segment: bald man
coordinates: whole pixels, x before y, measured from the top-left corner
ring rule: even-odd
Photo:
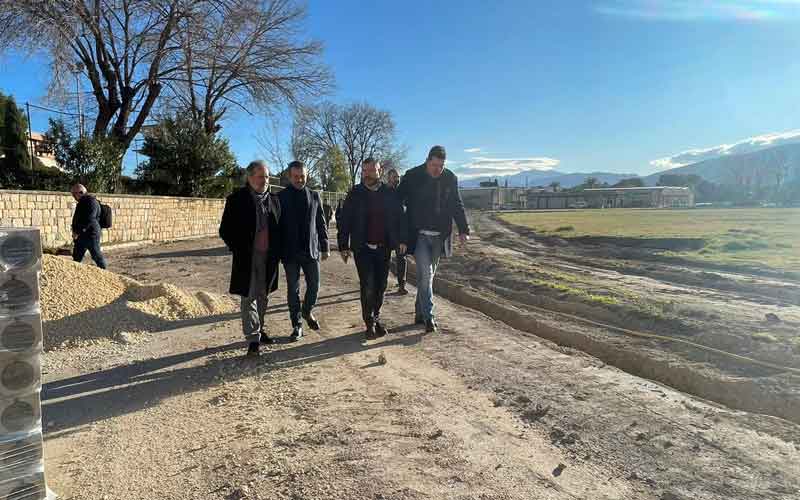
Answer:
[[[86,187],[80,184],[75,184],[70,191],[77,204],[72,221],[73,251],[73,260],[81,263],[87,250],[96,264],[99,268],[106,269],[106,262],[100,248],[101,231],[100,222],[100,204],[95,198],[87,193]]]

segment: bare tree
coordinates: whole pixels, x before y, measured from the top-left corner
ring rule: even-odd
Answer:
[[[182,20],[182,29],[178,33],[182,70],[166,79],[183,108],[191,112],[194,119],[202,123],[208,135],[219,131],[219,122],[232,106],[251,114],[256,107],[264,109],[279,103],[294,106],[306,98],[318,96],[328,91],[332,82],[330,72],[317,60],[323,49],[320,42],[299,40],[300,28],[306,14],[305,8],[295,4],[293,0],[239,0],[224,9],[208,9]]]
[[[341,149],[347,160],[353,185],[355,185],[358,173],[364,160],[370,157],[379,158],[392,155],[395,137],[395,125],[391,114],[387,111],[380,110],[366,103],[357,103],[346,107],[340,111]]]
[[[70,73],[79,69],[89,83],[95,102],[94,138],[110,137],[125,151],[141,129],[166,87],[174,101],[180,103],[202,122],[206,131],[216,131],[219,120],[233,104],[249,110],[249,104],[268,105],[280,100],[295,102],[307,94],[315,95],[329,84],[329,72],[315,62],[322,48],[318,42],[295,42],[305,11],[287,0],[0,0],[0,50],[22,47],[34,51],[46,51],[50,57],[52,72],[51,90],[65,88]]]
[[[324,103],[319,105],[301,107],[295,115],[292,140],[292,148],[296,155],[310,159],[312,163],[318,161],[332,149],[337,148],[342,152],[347,162],[351,182],[354,186],[360,177],[359,173],[364,160],[370,157],[398,163],[404,159],[405,151],[395,147],[395,124],[390,112],[378,109],[366,103],[358,103],[342,106],[331,103]]]
[[[0,23],[15,26],[0,33],[0,49],[21,45],[34,49],[45,49],[50,55],[52,71],[52,86],[59,87],[65,84],[68,73],[78,67],[89,82],[96,101],[96,114],[93,130],[94,138],[109,137],[126,150],[147,118],[162,90],[162,79],[177,70],[172,54],[175,49],[174,37],[181,21],[203,4],[220,3],[208,0],[54,0],[45,2],[34,0],[0,0]]]
[[[290,147],[281,137],[281,117],[275,114],[267,116],[265,127],[255,134],[255,138],[261,148],[262,154],[269,164],[271,175],[279,177],[282,185],[287,182],[283,174],[291,158],[292,154]]]

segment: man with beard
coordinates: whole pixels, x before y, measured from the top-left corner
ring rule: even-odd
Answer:
[[[248,344],[248,355],[259,355],[259,344],[271,344],[272,340],[268,334],[265,322],[265,316],[268,303],[268,294],[277,289],[280,241],[279,222],[281,215],[280,205],[277,197],[269,193],[269,171],[266,162],[259,160],[250,163],[247,168],[247,184],[227,197],[219,231],[220,236],[233,254],[232,269],[230,283],[230,293],[241,296],[241,312],[243,332]]]
[[[441,255],[447,257],[452,256],[452,227],[454,220],[459,230],[458,239],[464,245],[469,238],[470,229],[458,187],[457,175],[445,167],[446,154],[445,147],[436,145],[430,149],[426,162],[406,172],[398,190],[398,197],[407,209],[408,221],[408,251],[414,255],[416,266],[417,289],[415,322],[425,324],[427,333],[436,332],[438,328],[434,318],[433,281]]]
[[[351,190],[344,204],[342,219],[339,223],[338,244],[341,255],[345,263],[353,255],[359,276],[362,314],[366,327],[365,338],[369,340],[386,335],[387,330],[380,320],[380,314],[388,279],[390,258],[392,249],[398,249],[399,254],[405,254],[405,236],[407,232],[404,226],[401,208],[393,191],[381,181],[381,166],[376,160],[369,158],[362,164],[362,182]]]
[[[306,186],[308,171],[301,161],[292,161],[288,166],[290,185],[280,192],[279,197],[282,213],[280,224],[282,249],[281,254],[287,281],[287,298],[292,326],[291,338],[296,341],[303,337],[301,316],[312,330],[319,330],[320,325],[312,312],[317,300],[320,284],[320,260],[326,260],[329,255],[329,247],[327,227],[319,194]],[[305,277],[306,290],[304,300],[300,303],[300,273],[301,269]]]

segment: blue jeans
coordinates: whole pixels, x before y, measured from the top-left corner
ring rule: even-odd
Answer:
[[[415,317],[427,320],[433,319],[434,308],[433,297],[433,281],[436,270],[443,251],[443,241],[441,236],[432,236],[419,234],[414,255],[416,264],[417,290],[415,309]]]
[[[89,251],[92,258],[98,267],[102,269],[106,269],[107,265],[103,254],[100,248],[100,235],[94,236],[81,235],[74,241],[73,252],[73,260],[80,263],[83,259],[87,250]]]
[[[320,286],[320,265],[319,261],[307,256],[301,257],[294,257],[292,261],[284,263],[287,285],[287,301],[289,309],[291,322],[293,327],[301,325],[300,280],[300,269],[305,276],[306,287],[305,296],[302,305],[302,314],[307,315],[311,313],[316,303]]]

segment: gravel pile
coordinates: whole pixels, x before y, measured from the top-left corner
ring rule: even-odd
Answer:
[[[94,340],[107,338],[126,339],[126,334],[159,331],[181,326],[182,321],[237,312],[236,305],[230,297],[218,296],[205,292],[191,293],[169,284],[145,285],[111,272],[87,265],[82,265],[60,257],[45,255],[41,279],[41,301],[45,349],[63,348],[90,343]]]

